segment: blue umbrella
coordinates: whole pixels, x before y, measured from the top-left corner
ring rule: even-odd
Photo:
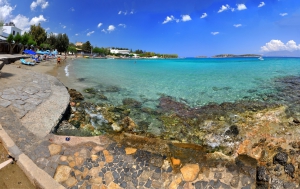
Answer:
[[[37,53],[31,50],[25,50],[23,51],[26,55],[27,54],[35,55]]]

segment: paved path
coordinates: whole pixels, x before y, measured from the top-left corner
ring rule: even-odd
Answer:
[[[4,68],[0,76],[0,127],[0,135],[12,156],[16,158],[21,167],[37,187],[48,188],[102,188],[126,188],[130,189],[139,188],[198,188],[243,188],[243,189],[255,187],[256,171],[250,166],[243,166],[243,170],[237,164],[224,165],[222,159],[212,167],[203,166],[200,161],[182,166],[180,160],[148,152],[140,149],[128,148],[118,144],[104,136],[88,137],[77,137],[59,136],[50,134],[52,128],[57,124],[69,103],[69,95],[66,88],[54,77],[11,66]],[[175,167],[180,168],[175,171]]]

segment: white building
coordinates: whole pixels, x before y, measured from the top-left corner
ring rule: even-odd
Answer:
[[[110,49],[110,53],[119,54],[129,54],[130,50],[124,50],[114,49]]]
[[[0,30],[0,35],[7,38],[11,33],[14,36],[18,34],[20,34],[21,36],[22,30],[18,28],[17,28],[13,22],[9,22],[11,23],[7,23],[3,25],[2,30],[1,32]]]

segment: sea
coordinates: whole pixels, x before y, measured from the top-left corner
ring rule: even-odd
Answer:
[[[181,101],[192,107],[202,106],[211,103],[233,102],[244,99],[260,100],[266,94],[274,92],[274,79],[287,76],[296,76],[300,75],[300,58],[265,58],[262,61],[257,58],[184,58],[182,59],[76,59],[67,63],[64,68],[65,74],[69,81],[68,85],[82,92],[85,88],[95,88],[103,93],[108,98],[108,102],[114,105],[121,104],[124,98],[131,98],[144,102],[143,106],[156,107],[159,99],[162,95],[170,96],[179,101]],[[107,90],[113,87],[117,88],[118,92]],[[93,102],[97,102],[97,99],[92,99]]]
[[[124,99],[130,99],[141,104],[136,110],[131,110],[131,118],[138,123],[144,123],[146,120],[148,125],[156,127],[164,127],[160,117],[150,113],[139,111],[143,108],[150,109],[155,111],[160,109],[163,98],[161,97],[166,97],[178,103],[173,105],[184,106],[191,110],[207,106],[212,104],[219,105],[226,103],[231,103],[233,108],[242,106],[261,102],[269,104],[280,104],[293,107],[293,112],[300,112],[300,105],[294,102],[300,102],[300,97],[298,94],[300,87],[300,58],[288,58],[266,57],[262,60],[255,57],[249,58],[201,58],[155,59],[88,59],[80,58],[69,61],[63,65],[63,71],[58,78],[64,80],[66,85],[79,91],[85,96],[85,100],[94,104],[111,105],[116,107],[124,105]],[[92,95],[88,93],[91,89],[102,95]],[[159,135],[161,131],[155,133]],[[208,110],[203,108],[203,111]],[[214,111],[208,108],[213,113]]]

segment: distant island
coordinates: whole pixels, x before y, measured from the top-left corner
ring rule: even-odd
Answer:
[[[214,58],[232,58],[247,57],[261,57],[261,55],[255,54],[244,54],[240,55],[228,54],[218,54],[220,55],[211,56]]]

